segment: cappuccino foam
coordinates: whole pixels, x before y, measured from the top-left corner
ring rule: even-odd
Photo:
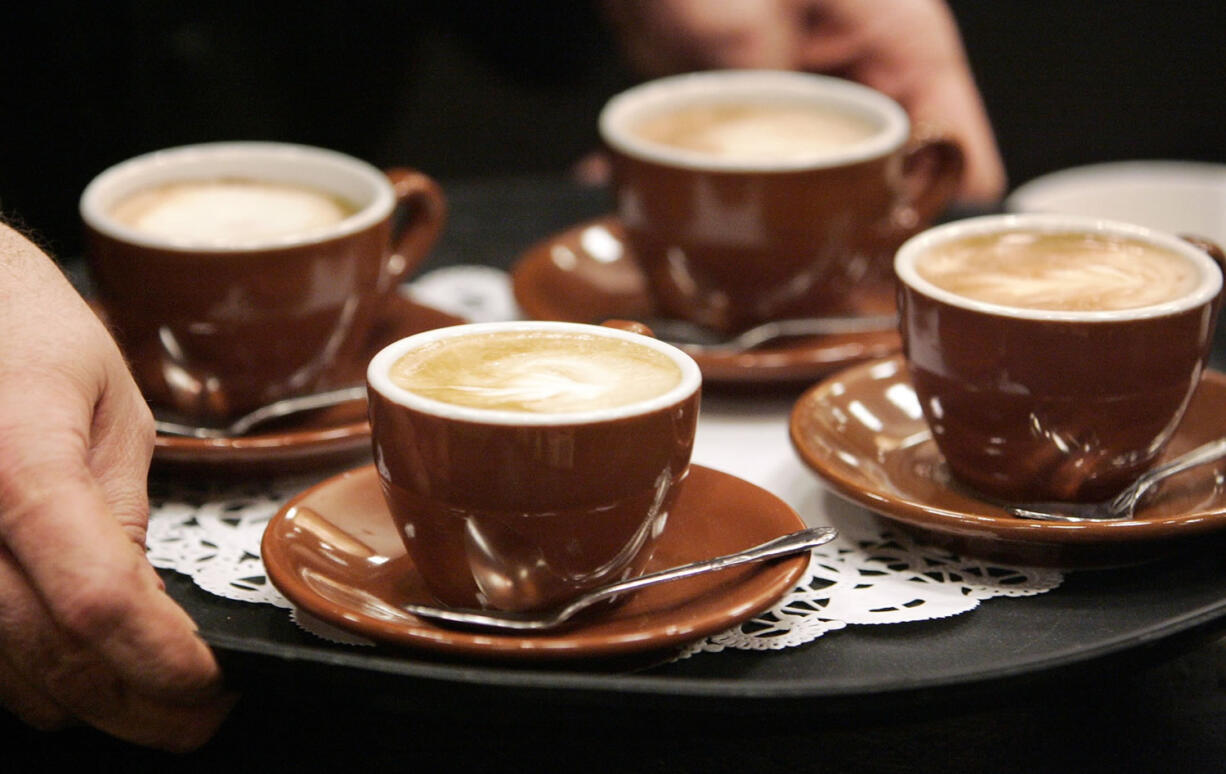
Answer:
[[[1061,311],[1123,310],[1151,306],[1178,299],[1197,287],[1200,277],[1196,266],[1183,255],[1148,243],[1114,235],[1014,231],[970,237],[942,244],[927,251],[916,262],[915,271],[933,285],[969,299],[1016,308]]]
[[[429,399],[460,406],[483,409],[539,413],[569,413],[615,408],[660,396],[681,383],[681,369],[665,355],[649,347],[606,336],[540,331],[505,331],[447,338],[428,343],[401,356],[391,367],[388,375],[395,385]]]
[[[727,158],[751,160],[787,160],[834,152],[869,138],[878,131],[873,122],[849,113],[816,105],[785,103],[773,104],[745,102],[689,105],[644,119],[633,128],[634,133],[644,140],[675,148]]]
[[[338,223],[354,213],[355,208],[327,193],[306,186],[242,179],[219,179],[173,182],[140,191],[120,201],[111,211],[112,217],[131,228],[147,235],[200,244],[228,244],[258,242],[306,233]]]

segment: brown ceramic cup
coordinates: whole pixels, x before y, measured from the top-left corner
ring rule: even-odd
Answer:
[[[647,336],[607,327],[555,322],[473,323],[426,332],[392,343],[373,358],[367,371],[374,457],[384,495],[405,547],[428,588],[444,605],[529,610],[562,601],[590,588],[640,573],[668,519],[669,510],[688,472],[700,400],[700,374],[695,362],[679,350]],[[404,389],[388,373],[405,354],[464,338],[471,340],[490,334],[561,336],[565,348],[595,337],[642,351],[676,369],[676,381],[662,391],[618,407],[572,411],[496,409],[457,405]]]
[[[79,205],[87,235],[87,256],[98,300],[149,402],[203,422],[218,421],[284,397],[331,388],[362,373],[362,348],[381,308],[400,281],[421,262],[440,233],[445,217],[445,201],[439,186],[425,174],[405,168],[383,172],[358,159],[324,149],[282,143],[242,142],[204,144],[163,150],[128,160],[101,173],[86,187]],[[145,231],[117,218],[115,207],[136,193],[175,183],[221,180],[302,187],[345,204],[339,221],[284,233],[223,237],[199,226],[206,219],[180,213],[182,233]],[[256,225],[271,221],[259,203],[244,211]]]
[[[1128,484],[1153,463],[1178,424],[1206,366],[1220,300],[1223,274],[1210,254],[1186,240],[1139,226],[1084,217],[1034,214],[974,217],[933,228],[901,245],[896,258],[904,350],[919,406],[954,479],[978,493],[1005,502],[1100,500]],[[928,280],[915,266],[934,251],[955,244],[980,245],[980,237],[1031,240],[1037,235],[1072,235],[1110,245],[1121,239],[1158,248],[1180,258],[1186,282],[1167,299],[1132,308],[1067,310],[1034,308],[973,299]]]
[[[914,133],[904,109],[885,95],[849,81],[811,74],[765,70],[700,72],[661,79],[632,88],[609,101],[600,115],[599,129],[612,155],[618,214],[661,312],[728,332],[778,318],[889,312],[893,309],[892,255],[900,243],[931,222],[954,196],[963,168],[962,148],[947,137]],[[683,108],[741,111],[760,106],[793,106],[827,112],[865,130],[812,149],[782,150],[780,140],[766,136],[761,146],[725,155],[666,144],[645,136],[643,127]]]

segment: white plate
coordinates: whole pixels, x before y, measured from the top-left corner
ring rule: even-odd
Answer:
[[[1005,208],[1012,212],[1052,212],[1085,215],[1135,223],[1171,233],[1203,236],[1226,246],[1226,165],[1187,161],[1141,160],[1104,163],[1072,168],[1042,176],[1019,186],[1005,201]]]

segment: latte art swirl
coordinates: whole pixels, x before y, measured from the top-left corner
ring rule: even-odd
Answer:
[[[420,396],[455,405],[483,409],[546,413],[566,413],[618,407],[653,398],[675,387],[681,379],[680,369],[667,357],[650,348],[625,341],[594,335],[560,335],[538,332],[493,333],[444,339],[408,352],[393,364],[388,375],[395,384]]]
[[[457,402],[457,396],[469,396],[473,401],[484,405],[519,406],[544,403],[550,401],[588,402],[599,401],[615,387],[601,378],[605,369],[576,367],[574,363],[563,360],[555,363],[538,362],[525,369],[527,363],[519,362],[520,367],[502,375],[499,384],[480,385],[459,384],[433,388],[418,388],[418,393],[450,396],[449,402]]]
[[[1181,255],[1144,242],[1115,236],[1017,231],[968,238],[941,245],[924,254],[916,264],[916,272],[936,286],[964,297],[993,304],[1028,309],[1078,311],[1135,309],[1160,304],[1183,296],[1197,286],[1199,276],[1196,267]]]

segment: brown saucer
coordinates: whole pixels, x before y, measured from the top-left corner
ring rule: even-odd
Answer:
[[[154,464],[162,468],[199,467],[239,469],[246,473],[267,469],[280,472],[352,462],[370,453],[370,433],[364,400],[349,403],[300,415],[267,425],[256,433],[230,439],[199,439],[159,435],[155,440]],[[362,359],[354,365],[347,381],[358,385],[362,381],[368,359],[388,343],[418,332],[463,322],[461,318],[417,303],[397,295],[391,300],[370,336]]]
[[[595,611],[566,630],[532,635],[481,633],[443,628],[399,610],[402,603],[431,603],[431,598],[402,545],[382,497],[373,465],[338,475],[298,495],[272,518],[263,536],[261,553],[269,578],[284,595],[300,607],[331,624],[385,642],[445,653],[505,659],[549,659],[606,657],[676,647],[729,628],[762,612],[795,586],[807,566],[807,557],[795,557],[774,563],[722,571],[643,589],[617,606]],[[796,512],[772,494],[733,476],[694,465],[646,571],[735,551],[805,527]]]
[[[1226,484],[1221,463],[1216,475],[1202,467],[1171,479],[1129,521],[1096,523],[1057,523],[1018,519],[950,483],[948,471],[925,423],[901,356],[846,369],[806,391],[795,405],[790,420],[791,441],[801,458],[838,494],[906,527],[928,542],[967,556],[976,556],[1008,564],[1085,568],[1127,565],[1160,558],[1181,545],[1226,527]],[[1226,374],[1208,371],[1163,457],[1169,458],[1226,433]]]
[[[520,307],[529,318],[578,322],[602,322],[610,318],[639,319],[657,316],[642,274],[625,243],[625,231],[616,216],[606,216],[579,224],[538,242],[523,253],[512,269],[513,292]],[[901,348],[898,334],[893,331],[874,332],[788,339],[744,353],[702,353],[694,355],[707,381],[728,383],[769,383],[811,380],[848,365],[893,354]],[[866,315],[892,312],[893,297],[881,293],[852,301]]]

